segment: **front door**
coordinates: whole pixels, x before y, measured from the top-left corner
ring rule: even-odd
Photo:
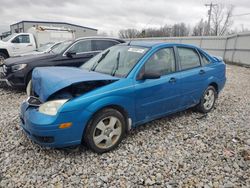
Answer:
[[[92,44],[91,40],[81,40],[76,42],[62,55],[62,59],[58,59],[59,63],[60,61],[60,66],[68,66],[79,67],[91,58],[95,56],[98,52],[92,50]]]
[[[176,65],[174,52],[173,48],[165,48],[157,51],[152,55],[144,65],[141,71],[147,73],[160,73],[161,77],[157,79],[146,79],[136,80],[135,88],[136,106],[136,122],[139,123],[147,122],[148,121],[161,116],[167,114],[177,111],[179,107],[180,95],[180,84],[179,80],[181,75],[176,71]]]
[[[20,34],[22,35],[17,35],[11,42],[13,51],[13,55],[15,56],[23,54],[29,52],[34,51],[36,47],[31,42],[30,36],[27,34]]]

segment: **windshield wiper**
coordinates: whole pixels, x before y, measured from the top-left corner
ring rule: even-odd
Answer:
[[[114,76],[119,67],[120,57],[120,53],[119,51],[116,59],[116,66],[114,68],[114,70],[113,70],[111,75]]]
[[[102,55],[98,61],[92,66],[90,70],[93,71],[95,70],[98,65],[106,56],[109,52],[111,50],[109,50],[103,54]]]

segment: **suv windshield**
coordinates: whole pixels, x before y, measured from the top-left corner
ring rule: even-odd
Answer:
[[[136,64],[148,50],[148,48],[135,46],[128,46],[120,45],[122,46],[117,45],[119,46],[114,46],[106,50],[102,53],[99,54],[85,63],[85,64],[80,67],[82,69],[86,69],[90,71],[94,71],[118,77],[126,77]]]
[[[63,52],[64,52],[64,51],[68,46],[72,44],[72,41],[67,41],[60,43],[60,44],[53,48],[51,49],[53,50],[49,51],[55,54],[59,54]]]
[[[47,43],[37,49],[38,52],[45,52],[49,49],[51,49],[49,48],[55,44],[56,43]]]

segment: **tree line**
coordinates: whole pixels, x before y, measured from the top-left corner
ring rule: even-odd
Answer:
[[[209,23],[206,21],[202,19],[192,28],[188,25],[182,22],[171,25],[167,24],[161,27],[157,28],[145,28],[141,30],[140,30],[133,28],[126,29],[120,30],[118,34],[120,38],[135,38],[158,37],[171,37],[194,36],[218,36],[230,34],[235,32],[231,29],[231,27],[233,23],[232,16],[234,6],[226,7],[221,4],[219,4],[212,9],[211,16],[211,22]]]

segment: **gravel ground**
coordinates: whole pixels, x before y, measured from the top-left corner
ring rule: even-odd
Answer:
[[[250,187],[250,82],[250,69],[228,65],[227,70],[228,81],[224,90],[221,94],[215,108],[211,113],[204,115],[189,110],[151,122],[132,131],[124,140],[116,150],[100,155],[94,153],[82,146],[72,149],[52,149],[40,147],[27,139],[20,129],[18,116],[20,102],[26,98],[24,93],[0,87],[0,187],[77,187],[81,186],[92,187],[139,187],[145,186],[176,187]]]

